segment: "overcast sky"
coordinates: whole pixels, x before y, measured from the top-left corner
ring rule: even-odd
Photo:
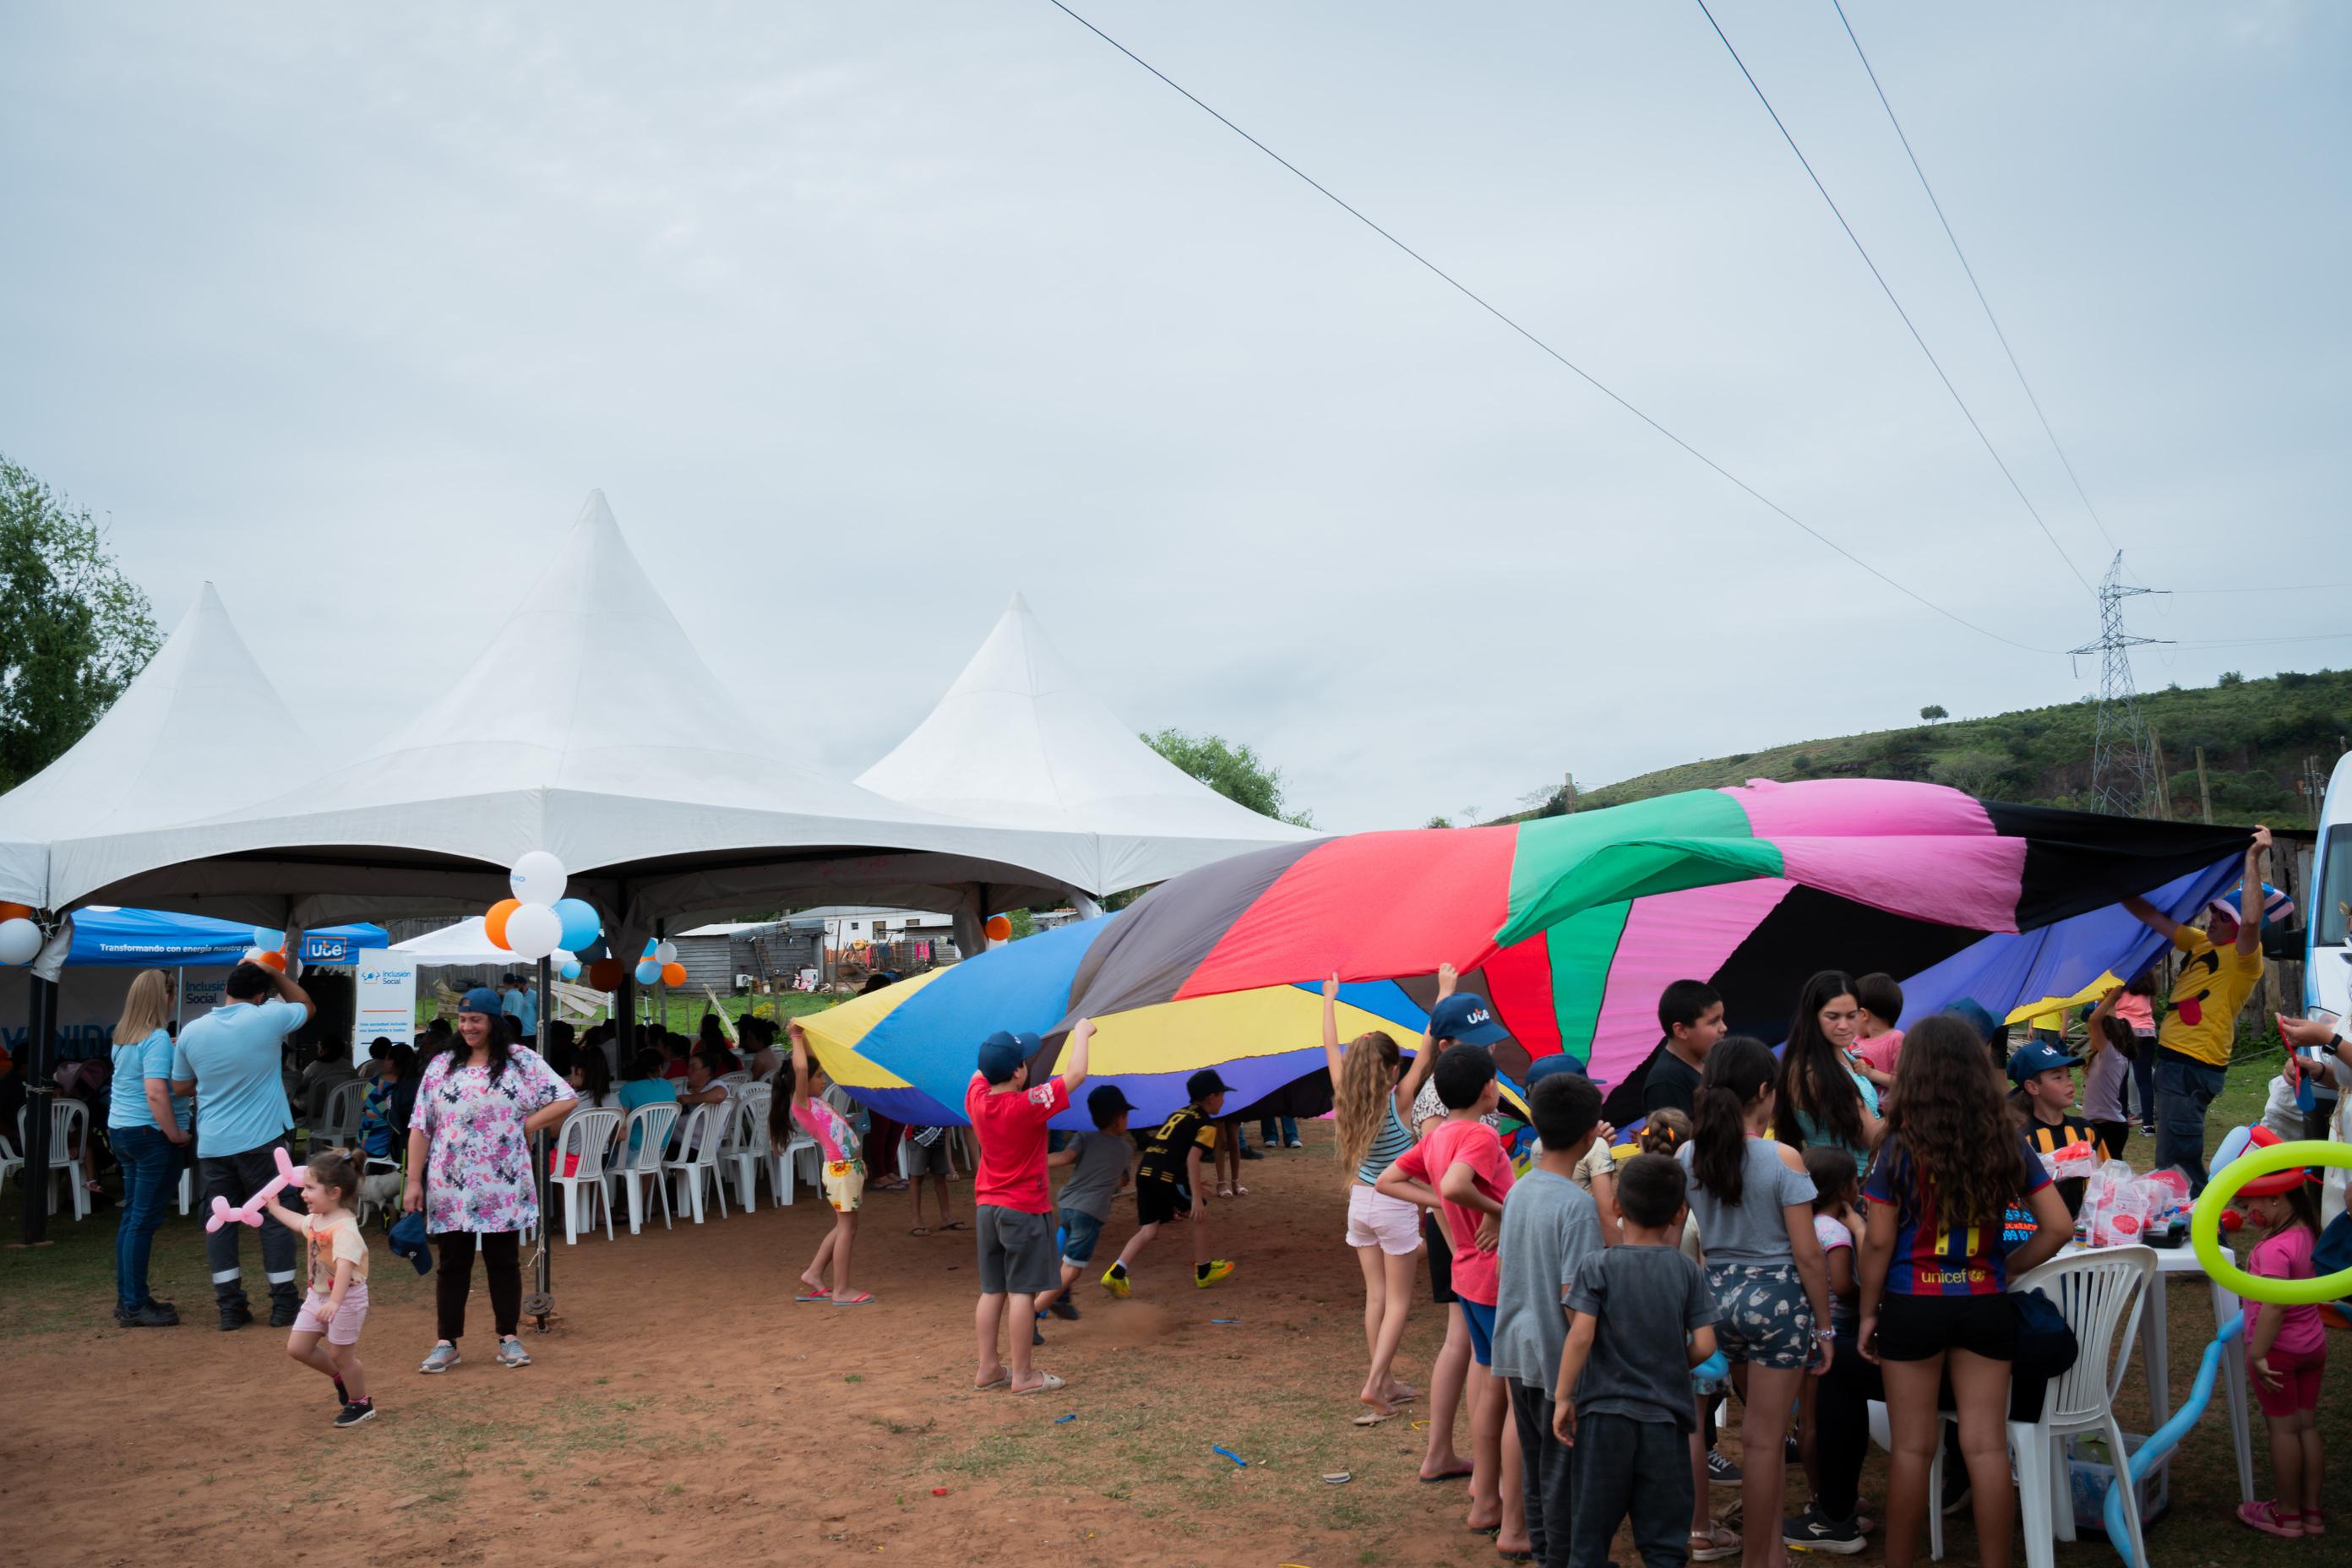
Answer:
[[[1134,727],[1211,730],[1260,747],[1324,826],[1360,830],[1511,804],[1569,770],[1589,784],[1694,758],[1905,721],[1931,701],[1964,716],[2079,696],[2096,669],[1979,637],[1895,595],[1675,449],[1043,0],[946,5],[9,5],[0,9],[0,449],[97,511],[168,627],[206,576],[322,742],[355,747],[461,669],[596,486],[709,660],[824,769],[854,774],[919,720],[1017,588]],[[2095,635],[2094,605],[1969,430],[1695,5],[1074,1],[1082,13],[1745,479],[1898,581],[2018,644],[2064,649]],[[2286,3],[1914,5],[1849,0],[1848,13],[2089,495],[2139,578],[2179,589],[2352,581],[2352,8]],[[2108,552],[2018,389],[1829,3],[1721,0],[1715,12],[2078,569],[2095,580]],[[2188,641],[2347,630],[2344,593],[2141,600],[2136,629]],[[2351,640],[2144,650],[2142,685],[2344,664]]]

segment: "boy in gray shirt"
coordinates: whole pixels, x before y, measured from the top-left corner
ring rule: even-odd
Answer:
[[[1570,1327],[1563,1301],[1581,1266],[1603,1250],[1597,1203],[1573,1178],[1593,1141],[1602,1100],[1598,1087],[1580,1075],[1562,1072],[1541,1077],[1528,1094],[1529,1111],[1543,1150],[1528,1175],[1514,1184],[1505,1200],[1498,1237],[1499,1266],[1491,1370],[1507,1390],[1523,1460],[1524,1508],[1531,1552],[1547,1568],[1564,1568],[1570,1555],[1575,1481],[1572,1451],[1555,1436],[1552,1390]]]
[[[1061,1247],[1061,1284],[1036,1296],[1036,1315],[1042,1319],[1048,1310],[1064,1319],[1076,1321],[1079,1313],[1068,1298],[1069,1286],[1087,1268],[1115,1194],[1129,1185],[1136,1148],[1129,1131],[1129,1102],[1116,1084],[1095,1088],[1087,1101],[1097,1131],[1079,1134],[1047,1160],[1048,1167],[1068,1167],[1071,1172],[1057,1198]]]
[[[1571,1320],[1553,1403],[1556,1436],[1579,1451],[1570,1568],[1601,1568],[1617,1528],[1630,1517],[1634,1543],[1648,1568],[1677,1568],[1688,1560],[1684,1531],[1696,1505],[1687,1436],[1696,1426],[1689,1372],[1715,1352],[1716,1302],[1698,1267],[1678,1249],[1687,1195],[1683,1168],[1664,1155],[1643,1154],[1619,1168],[1618,1195],[1623,1241],[1582,1263],[1568,1296]],[[1679,1323],[1689,1338],[1679,1352],[1662,1327]]]

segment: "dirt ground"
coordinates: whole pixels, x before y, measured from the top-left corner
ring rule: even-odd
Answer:
[[[1250,1196],[1212,1207],[1219,1253],[1240,1262],[1235,1278],[1209,1292],[1192,1288],[1183,1233],[1173,1228],[1142,1261],[1131,1301],[1081,1285],[1081,1322],[1048,1324],[1040,1365],[1070,1380],[1066,1391],[1035,1398],[971,1392],[974,1258],[968,1232],[913,1237],[905,1194],[870,1196],[856,1278],[881,1298],[869,1309],[794,1305],[793,1281],[830,1218],[816,1199],[669,1230],[554,1245],[555,1327],[526,1337],[536,1364],[500,1369],[478,1279],[462,1367],[434,1379],[414,1370],[433,1338],[432,1287],[373,1239],[373,1308],[362,1345],[383,1414],[371,1425],[338,1432],[324,1381],[284,1358],[282,1331],[214,1329],[197,1222],[173,1217],[158,1238],[155,1287],[189,1318],[178,1330],[122,1331],[110,1322],[112,1216],[59,1220],[58,1247],[0,1258],[0,1561],[48,1565],[402,1561],[438,1563],[818,1563],[1235,1564],[1496,1563],[1492,1541],[1464,1529],[1465,1483],[1416,1484],[1422,1430],[1350,1426],[1362,1363],[1360,1276],[1348,1250],[1328,1124],[1308,1125],[1309,1146],[1244,1165]],[[2184,1452],[2214,1500],[2234,1489],[2218,1416]],[[1400,1363],[1420,1387],[1444,1321],[1422,1296]],[[2175,1368],[2190,1367],[2210,1324],[2177,1310]],[[1955,1520],[1948,1562],[1973,1560],[1969,1527]],[[2114,1563],[2091,1536],[2061,1563]],[[1106,1261],[1132,1226],[1121,1211],[1104,1237]]]

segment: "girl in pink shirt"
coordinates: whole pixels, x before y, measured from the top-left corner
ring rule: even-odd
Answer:
[[[2315,1419],[2326,1356],[2325,1331],[2315,1305],[2284,1306],[2244,1302],[2249,1378],[2268,1427],[2275,1485],[2274,1500],[2240,1504],[2240,1521],[2264,1533],[2291,1539],[2323,1532],[2317,1495],[2323,1458]],[[2315,1188],[2298,1169],[2252,1181],[2242,1192],[2244,1209],[2263,1233],[2246,1266],[2250,1273],[2270,1279],[2304,1279],[2314,1278],[2313,1253],[2319,1227]]]
[[[800,1277],[803,1288],[795,1301],[856,1307],[874,1302],[872,1293],[849,1289],[851,1258],[866,1173],[852,1128],[823,1097],[824,1071],[814,1061],[801,1024],[795,1019],[787,1025],[792,1045],[790,1096],[771,1101],[770,1138],[777,1151],[788,1147],[795,1126],[815,1143],[824,1160],[822,1189],[835,1214],[835,1222]]]

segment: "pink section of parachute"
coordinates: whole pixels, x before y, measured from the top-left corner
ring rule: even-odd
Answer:
[[[1796,787],[1759,779],[1722,792],[1740,803],[1755,836],[1779,847],[1789,879],[1888,912],[1991,931],[2014,931],[2027,841],[1999,835],[1979,801],[1956,790],[1903,780],[1819,780]]]
[[[1596,1021],[1590,1068],[1592,1076],[1605,1082],[1620,1082],[1645,1058],[1658,1041],[1657,996],[1675,979],[1713,974],[1795,884],[1777,878],[1756,879],[1649,897],[1633,902],[1609,974],[1603,1005]]]

